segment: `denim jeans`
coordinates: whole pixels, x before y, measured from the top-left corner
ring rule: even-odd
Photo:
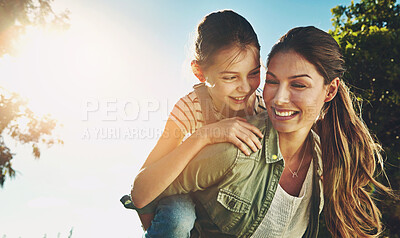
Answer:
[[[191,229],[193,228],[196,217],[195,210],[195,205],[191,198],[188,194],[182,194],[178,195],[174,195],[163,198],[159,201],[154,218],[152,221],[151,225],[144,234],[143,237],[148,238],[189,238]]]

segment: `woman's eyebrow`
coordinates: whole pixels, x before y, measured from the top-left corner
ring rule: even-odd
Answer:
[[[311,79],[313,78],[307,74],[300,74],[298,75],[294,75],[289,77],[289,79],[301,78],[302,77],[307,77]],[[276,75],[275,76],[272,72],[268,71],[267,72],[266,74],[269,75],[273,76],[271,77],[277,78]]]
[[[293,79],[303,77],[307,77],[311,79],[312,79],[311,76],[310,76],[307,74],[302,74],[298,75],[290,76],[289,79]]]
[[[272,72],[268,71],[266,73],[267,75],[271,75],[272,77],[276,78],[276,77]]]

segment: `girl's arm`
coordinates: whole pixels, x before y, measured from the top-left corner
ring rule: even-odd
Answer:
[[[135,179],[132,190],[132,200],[135,206],[139,208],[143,207],[156,198],[179,174],[185,167],[191,158],[206,144],[204,140],[196,139],[190,137],[181,144],[184,136],[180,129],[176,124],[176,123],[169,119],[166,124],[164,131],[161,137],[143,165],[141,170]]]
[[[141,170],[135,179],[132,190],[132,199],[135,206],[141,208],[145,206],[153,200],[167,188],[178,176],[183,170],[192,158],[206,145],[223,142],[230,142],[234,144],[246,154],[249,154],[247,146],[256,152],[262,145],[257,137],[263,137],[258,128],[248,123],[242,118],[231,118],[201,127],[181,144],[184,136],[178,126],[172,120],[168,120],[163,134],[147,159]]]
[[[149,228],[154,217],[154,213],[150,213],[148,214],[138,214],[144,230],[147,230]]]

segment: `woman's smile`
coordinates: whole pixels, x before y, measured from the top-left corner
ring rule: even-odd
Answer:
[[[271,108],[274,113],[275,119],[280,120],[288,120],[292,119],[297,116],[300,112],[299,111],[283,109],[280,109],[272,107]]]
[[[323,78],[318,72],[314,65],[295,52],[290,51],[276,54],[271,59],[268,66],[264,91],[264,99],[266,103],[269,116],[275,128],[280,132],[289,133],[299,131],[303,131],[308,132],[317,118],[324,103],[326,95],[326,89]]]

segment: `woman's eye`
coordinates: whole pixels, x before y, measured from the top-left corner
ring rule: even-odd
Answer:
[[[258,76],[260,73],[260,71],[258,71],[251,73],[250,76]]]
[[[294,83],[291,85],[296,88],[305,88],[306,86],[304,84]]]
[[[278,84],[280,83],[276,80],[267,79],[266,82],[266,84]]]

